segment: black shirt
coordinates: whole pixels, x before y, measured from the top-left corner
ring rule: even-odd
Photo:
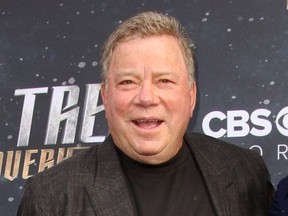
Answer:
[[[216,215],[208,192],[201,173],[191,152],[187,144],[183,144],[183,145],[177,154],[171,160],[159,165],[149,165],[140,163],[129,158],[124,153],[120,152],[121,163],[127,175],[128,184],[130,185],[131,193],[135,203],[135,207],[137,212],[137,216],[212,216]]]

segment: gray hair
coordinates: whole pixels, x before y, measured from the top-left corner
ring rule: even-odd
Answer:
[[[108,39],[105,43],[103,47],[103,51],[101,60],[102,72],[102,82],[105,83],[107,82],[107,78],[113,52],[118,43],[124,42],[130,40],[130,39],[141,38],[157,35],[169,35],[174,37],[178,40],[184,59],[188,73],[189,81],[191,86],[195,78],[195,65],[194,54],[191,47],[192,43],[191,39],[187,35],[184,31],[179,22],[173,17],[164,15],[160,13],[152,12],[145,12],[137,15],[125,21],[116,28],[114,32],[110,35]]]

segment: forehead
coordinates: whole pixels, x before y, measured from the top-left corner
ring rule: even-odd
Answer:
[[[118,42],[114,48],[114,51],[118,49],[120,48],[118,47],[129,46],[138,47],[142,45],[143,44],[157,44],[161,46],[165,46],[166,48],[175,47],[173,48],[178,47],[180,50],[180,47],[178,41],[174,36],[164,34],[162,35],[154,35],[142,37],[136,37],[138,36],[126,38],[125,40],[121,41]]]
[[[141,38],[132,38],[128,40],[118,43],[115,48],[112,54],[111,64],[129,62],[135,61],[139,63],[145,61],[149,61],[153,63],[171,63],[176,64],[174,63],[180,64],[184,63],[184,58],[178,41],[175,37],[168,35],[155,35],[157,36],[152,36]]]

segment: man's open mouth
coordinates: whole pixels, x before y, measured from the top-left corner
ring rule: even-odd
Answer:
[[[144,128],[153,128],[158,126],[164,122],[162,120],[152,119],[137,119],[139,120],[134,120],[132,121],[136,126]]]

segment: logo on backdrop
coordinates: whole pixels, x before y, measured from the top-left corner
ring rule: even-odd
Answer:
[[[250,135],[258,137],[264,137],[269,135],[273,130],[277,130],[278,134],[288,137],[288,106],[283,108],[277,113],[273,113],[267,109],[256,109],[250,113],[245,110],[230,110],[225,113],[221,111],[213,111],[209,113],[203,118],[202,125],[202,129],[204,133],[210,136],[217,138],[225,137],[229,138],[236,137],[244,137]],[[277,160],[283,159],[288,160],[288,144],[277,144]],[[262,156],[264,153],[262,147],[259,145],[254,145],[249,148],[252,149],[256,149]]]
[[[96,126],[96,114],[104,110],[103,105],[99,105],[100,83],[85,85],[85,96],[83,104],[79,105],[80,93],[80,87],[75,85],[67,86],[55,86],[50,88],[46,87],[37,88],[15,89],[15,96],[19,97],[23,97],[23,103],[17,143],[13,146],[13,150],[9,150],[5,152],[0,151],[0,173],[3,178],[11,181],[17,178],[26,179],[35,174],[53,166],[58,163],[70,157],[77,152],[90,146],[78,145],[74,143],[76,139],[85,144],[104,142],[105,136],[99,134]],[[32,127],[32,123],[35,118],[35,107],[40,97],[48,94],[49,88],[52,94],[50,101],[48,100],[49,113],[47,117],[47,128],[45,132],[44,143],[38,144],[39,148],[32,147],[31,138],[31,131],[37,130],[37,126]]]
[[[80,124],[80,141],[85,143],[100,142],[104,141],[105,137],[103,136],[93,136],[93,130],[95,123],[95,115],[104,110],[103,105],[98,106],[99,95],[100,91],[100,84],[87,84],[86,89],[83,110],[82,117],[82,121],[78,123],[78,118],[80,114],[79,97],[80,89],[77,85],[65,86],[58,86],[52,87],[52,94],[49,112],[46,134],[44,143],[45,145],[56,144],[60,130],[60,124],[64,123],[62,140],[61,141],[62,144],[73,143],[75,142],[76,131],[78,124]],[[15,90],[15,96],[24,96],[24,100],[17,146],[21,147],[29,145],[29,141],[32,123],[35,104],[37,96],[48,93],[48,87],[41,88],[19,89]]]
[[[220,138],[224,136],[229,137],[244,137],[250,134],[254,136],[261,137],[269,135],[274,127],[278,130],[278,132],[284,136],[288,136],[288,106],[282,109],[276,114],[276,118],[275,122],[268,118],[273,114],[270,110],[266,109],[257,109],[250,113],[245,110],[232,110],[225,113],[220,111],[213,111],[207,114],[203,119],[202,124],[202,128],[205,134],[218,138]],[[214,124],[215,123],[219,126],[215,126],[212,128]],[[219,123],[223,123],[224,121],[224,125]]]

